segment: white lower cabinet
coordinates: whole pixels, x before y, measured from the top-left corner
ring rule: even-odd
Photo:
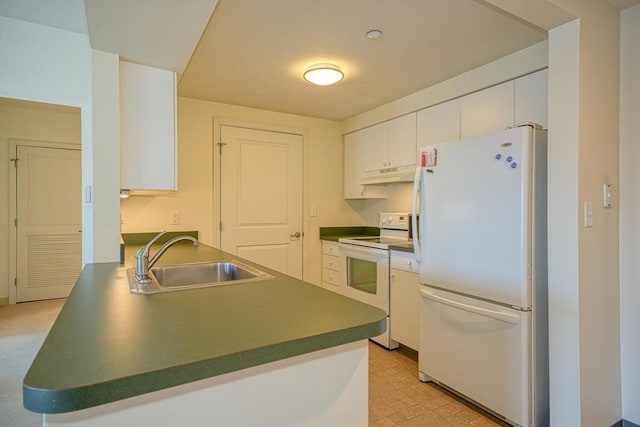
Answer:
[[[390,304],[391,322],[390,327],[391,339],[415,350],[419,350],[419,313],[420,303],[419,280],[418,276],[419,268],[412,252],[390,251],[391,268],[390,279]]]
[[[338,252],[339,248],[337,242],[329,241],[323,241],[322,244],[323,253],[322,264],[322,287],[331,290],[340,294],[339,279],[340,281],[339,266],[339,261]]]

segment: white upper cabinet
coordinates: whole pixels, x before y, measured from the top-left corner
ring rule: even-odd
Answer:
[[[509,81],[504,83],[470,94],[461,98],[461,133],[460,137],[465,138],[500,131],[514,126],[514,81]]]
[[[403,167],[415,167],[416,134],[416,113],[411,113],[364,129],[365,159],[365,171],[368,172]]]
[[[120,133],[121,155],[121,188],[130,189],[132,194],[157,194],[177,189],[176,78],[174,72],[121,61],[120,66]]]
[[[548,92],[547,94],[548,82],[548,71],[546,69],[524,76],[515,80],[515,125],[525,122],[534,122],[541,125],[546,129],[548,127],[547,114]]]
[[[365,154],[364,163],[364,171],[372,171],[386,168],[388,163],[387,153],[388,135],[388,122],[384,122],[364,129],[364,150]]]
[[[417,129],[416,120],[416,113],[412,113],[394,119],[388,122],[389,127],[388,150],[388,159],[391,167],[398,166],[415,166],[416,135]]]
[[[455,99],[450,101],[427,108],[417,113],[417,162],[420,163],[420,147],[426,146],[448,141],[456,140],[460,138],[460,99]]]
[[[386,186],[370,185],[365,186],[360,184],[360,182],[364,175],[364,163],[365,159],[364,150],[364,129],[344,136],[344,199],[386,198]]]

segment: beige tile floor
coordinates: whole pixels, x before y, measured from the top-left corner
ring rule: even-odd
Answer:
[[[507,426],[503,422],[463,401],[445,390],[431,383],[423,383],[418,380],[417,354],[409,349],[389,351],[376,344],[369,342],[369,427],[389,427],[393,426],[414,427],[489,426]]]

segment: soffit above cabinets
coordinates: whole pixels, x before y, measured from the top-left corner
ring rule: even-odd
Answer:
[[[167,70],[175,71],[179,74],[184,70],[218,1],[212,0],[187,1],[181,0],[143,1],[121,0],[85,0],[86,14],[91,48],[119,54],[125,60]]]
[[[0,16],[6,17],[38,24],[64,30],[82,34],[88,34],[87,25],[83,0],[63,0],[59,1],[43,0],[0,0]]]
[[[180,73],[184,70],[219,0],[28,0],[0,0],[0,16],[11,18],[87,35],[92,48],[120,55],[125,60]]]

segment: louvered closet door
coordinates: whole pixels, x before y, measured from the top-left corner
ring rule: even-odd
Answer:
[[[68,296],[81,270],[81,152],[77,150],[24,146],[18,146],[17,185],[17,302],[65,297]]]

